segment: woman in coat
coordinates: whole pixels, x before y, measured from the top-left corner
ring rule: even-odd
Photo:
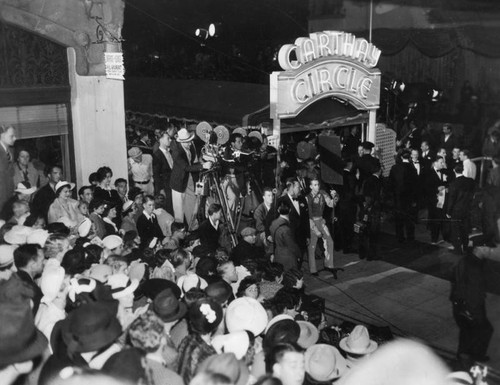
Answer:
[[[62,222],[71,229],[77,226],[84,218],[78,209],[78,201],[71,198],[71,191],[75,186],[75,184],[64,181],[60,181],[55,185],[56,198],[49,208],[48,215],[48,223]]]
[[[282,263],[285,271],[294,268],[298,268],[298,262],[301,257],[301,251],[294,237],[293,232],[290,226],[289,214],[291,209],[288,203],[282,200],[277,209],[279,216],[276,220],[273,221],[270,227],[270,231],[274,246],[274,262]]]

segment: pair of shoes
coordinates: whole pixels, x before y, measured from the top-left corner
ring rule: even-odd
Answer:
[[[317,272],[311,273],[312,276],[318,277],[319,275],[319,273]]]
[[[343,273],[344,269],[342,268],[325,268],[325,270],[330,272],[331,273],[332,273],[334,279],[337,280],[338,278],[337,272],[342,271]]]

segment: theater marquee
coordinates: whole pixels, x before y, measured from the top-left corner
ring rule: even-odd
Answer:
[[[276,119],[293,118],[308,106],[320,99],[327,97],[335,97],[349,102],[359,110],[374,110],[379,108],[381,72],[375,68],[380,57],[381,52],[374,45],[363,39],[348,33],[333,31],[326,31],[311,34],[308,38],[301,37],[296,40],[294,44],[285,45],[280,49],[278,59],[283,72],[273,72],[270,78],[270,90],[271,118]]]

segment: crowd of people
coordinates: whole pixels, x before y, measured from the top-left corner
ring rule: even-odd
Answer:
[[[195,145],[195,134],[186,128],[170,126],[155,133],[154,144],[143,130],[129,134],[128,175],[113,179],[113,171],[104,165],[89,176],[89,184],[78,187],[65,179],[61,165],[48,165],[43,174],[30,165],[28,152],[20,148],[14,158],[15,128],[0,126],[1,220],[0,226],[0,384],[12,384],[20,375],[25,383],[51,384],[87,381],[168,384],[359,384],[371,382],[375,368],[398,371],[393,362],[406,359],[416,367],[429,364],[426,376],[443,382],[448,371],[438,357],[417,343],[401,341],[379,347],[364,325],[358,325],[334,346],[325,339],[322,331],[329,328],[321,300],[305,291],[303,264],[314,277],[323,269],[338,279],[337,252],[358,252],[360,258],[379,259],[378,242],[383,212],[389,195],[399,242],[413,242],[420,210],[427,209],[431,243],[437,243],[441,234],[457,254],[468,251],[471,209],[477,173],[466,149],[456,146],[451,125],[444,126],[442,147],[433,153],[426,142],[400,152],[387,180],[382,179],[382,166],[371,142],[361,142],[356,127],[344,139],[339,171],[343,174],[343,185],[323,185],[316,155],[301,160],[295,151],[282,151],[281,159],[263,136],[233,132],[219,160],[209,157]],[[491,132],[492,166],[482,201],[484,242],[498,242],[498,134]],[[491,335],[480,291],[472,316],[483,319],[482,343],[475,343],[478,330],[462,324],[460,354],[471,361],[484,360]],[[203,176],[216,168],[224,180],[216,181],[226,193],[227,203],[208,199],[201,207]],[[258,201],[242,225],[231,227],[237,242],[226,242],[229,216],[236,215],[242,199],[258,192]],[[453,301],[461,318],[464,295],[471,299],[462,275],[457,276]],[[499,250],[480,246],[473,255],[490,259]],[[311,134],[305,140],[315,143],[319,138]],[[257,175],[260,183],[251,180]]]

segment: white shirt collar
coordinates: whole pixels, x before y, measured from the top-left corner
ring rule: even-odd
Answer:
[[[209,217],[209,220],[211,224],[216,230],[218,229],[219,221],[218,221],[215,223],[213,222],[211,217]]]
[[[153,212],[150,216],[147,212],[143,211],[143,213],[149,221],[151,218],[155,218],[155,214]]]

